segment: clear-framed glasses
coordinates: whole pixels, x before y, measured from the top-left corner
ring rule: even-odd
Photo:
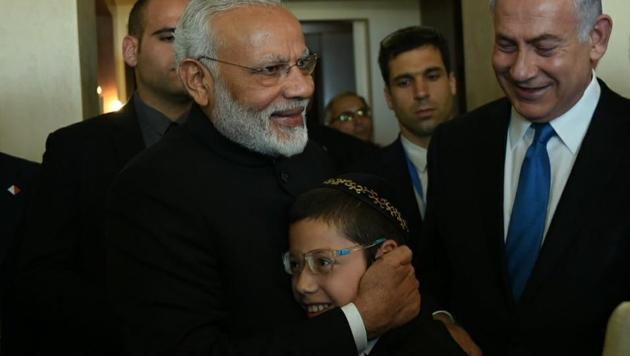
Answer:
[[[257,76],[261,84],[265,86],[271,86],[275,85],[286,78],[293,67],[297,67],[303,75],[307,76],[312,74],[316,66],[318,59],[318,54],[312,53],[298,59],[295,63],[291,64],[287,62],[275,63],[259,67],[251,67],[214,58],[203,56],[198,57],[198,61],[203,59],[237,67],[247,70],[252,74]]]
[[[370,108],[366,107],[353,112],[354,111],[345,111],[341,113],[335,117],[333,119],[331,122],[338,121],[336,120],[343,122],[349,122],[353,120],[358,117],[369,117],[371,114]]]
[[[387,239],[381,238],[367,245],[359,245],[347,248],[334,250],[330,249],[320,249],[309,251],[300,256],[293,255],[288,251],[283,254],[282,258],[285,272],[291,275],[297,275],[302,271],[305,265],[309,268],[310,272],[314,274],[326,274],[330,272],[336,261],[336,257],[349,255],[354,252],[370,248],[381,244]]]

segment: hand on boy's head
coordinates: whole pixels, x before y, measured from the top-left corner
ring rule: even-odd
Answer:
[[[414,270],[411,264],[412,258],[411,250],[405,246],[395,247],[391,252],[382,256],[371,265],[361,279],[357,296],[354,302],[362,316],[369,338],[378,336],[393,328],[403,325],[417,316],[420,310],[421,299],[418,288],[419,284],[416,278]]]

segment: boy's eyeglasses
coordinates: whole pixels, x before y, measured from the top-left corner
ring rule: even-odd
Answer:
[[[354,252],[370,248],[381,244],[387,239],[381,238],[376,240],[372,243],[367,245],[360,245],[348,248],[334,250],[330,249],[319,249],[310,251],[300,256],[293,255],[288,251],[283,254],[283,263],[285,272],[291,275],[298,275],[302,270],[306,264],[312,274],[327,274],[332,270],[332,266],[336,263],[335,257],[348,255]]]
[[[272,86],[277,84],[286,78],[293,67],[297,67],[303,75],[311,75],[315,69],[318,59],[318,54],[313,53],[300,58],[293,64],[287,62],[283,63],[277,63],[259,67],[251,67],[214,58],[203,56],[198,57],[198,61],[203,59],[237,67],[248,70],[252,74],[258,75],[260,83],[264,86]]]
[[[353,120],[358,117],[369,117],[371,113],[369,108],[363,108],[354,112],[350,111],[343,112],[335,117],[331,122],[338,121],[336,120],[343,122],[348,122]]]

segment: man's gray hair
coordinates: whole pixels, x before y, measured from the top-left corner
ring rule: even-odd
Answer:
[[[212,30],[212,21],[215,15],[239,7],[256,5],[261,6],[281,6],[281,0],[192,0],[187,7],[179,22],[175,31],[175,39],[174,46],[178,68],[181,62],[187,58],[191,58],[196,59],[202,56],[216,58],[220,40],[215,37]],[[213,75],[216,71],[216,62],[206,62]]]
[[[578,20],[578,34],[580,41],[584,42],[588,40],[591,32],[595,24],[597,17],[602,14],[602,5],[601,0],[573,0],[574,6],[576,10],[576,16]],[[496,7],[497,0],[489,0],[490,8],[494,14]]]

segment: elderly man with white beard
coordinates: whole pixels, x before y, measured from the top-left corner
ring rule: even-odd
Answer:
[[[127,353],[134,355],[347,355],[362,353],[369,340],[410,320],[419,313],[420,298],[408,248],[400,247],[380,259],[370,267],[362,280],[358,295],[353,302],[340,307],[316,306],[330,311],[305,321],[303,312],[292,299],[289,277],[283,272],[280,256],[287,248],[287,210],[296,195],[320,182],[330,174],[330,165],[322,149],[308,142],[304,113],[314,89],[312,74],[318,57],[306,48],[300,24],[291,13],[272,0],[192,0],[176,30],[176,47],[180,78],[195,103],[185,124],[175,129],[163,140],[132,161],[113,184],[108,206],[108,290],[114,309],[123,325]]]

